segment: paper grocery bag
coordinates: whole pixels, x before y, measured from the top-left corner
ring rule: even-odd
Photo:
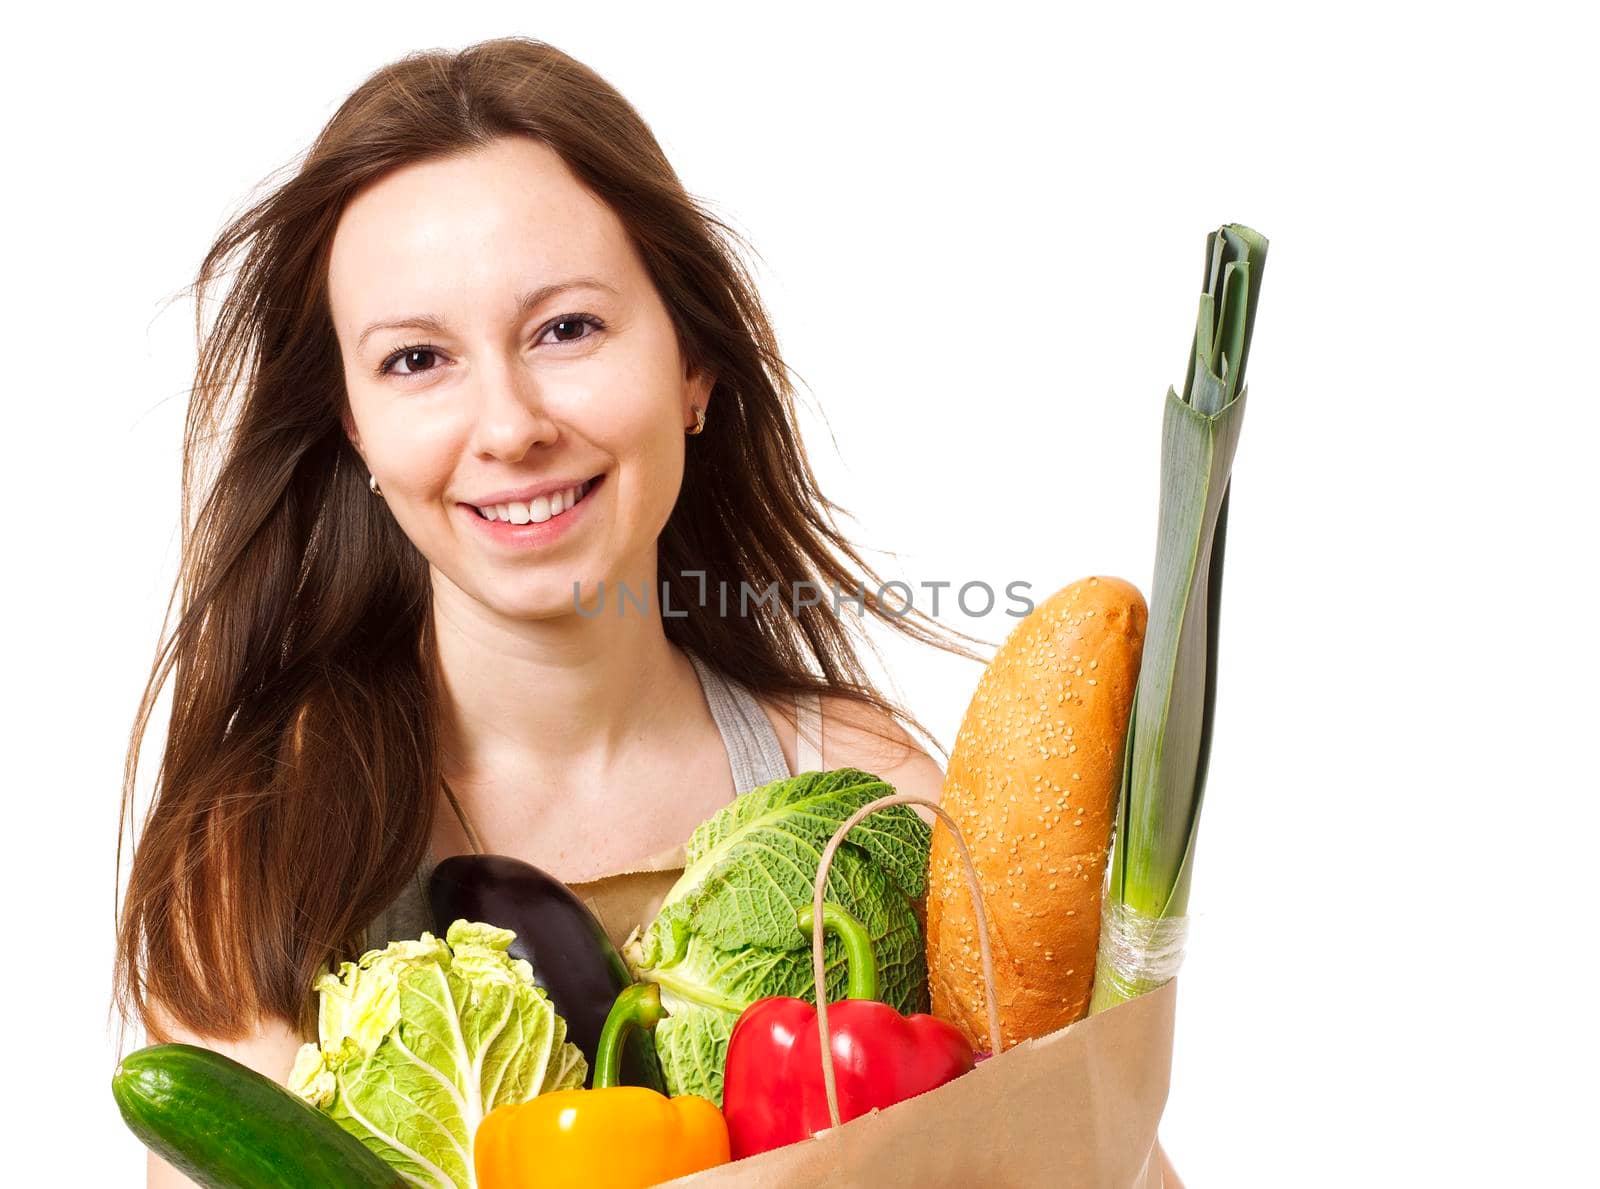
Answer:
[[[1169,1088],[1176,982],[979,1063],[976,1069],[926,1094],[858,1118],[804,1141],[670,1182],[673,1187],[708,1189],[742,1186],[763,1189],[813,1189],[817,1186],[945,1186],[1113,1189],[1162,1189],[1156,1133]],[[667,869],[616,875],[574,886],[620,948],[633,928],[652,919],[682,869]]]

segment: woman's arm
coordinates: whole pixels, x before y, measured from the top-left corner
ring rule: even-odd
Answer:
[[[217,1051],[283,1084],[287,1083],[301,1039],[286,1021],[270,1019],[259,1022],[248,1035],[238,1041],[224,1041],[198,1036],[175,1026],[165,1026],[166,1040],[197,1045]],[[151,1152],[147,1162],[147,1189],[193,1189],[195,1183]]]

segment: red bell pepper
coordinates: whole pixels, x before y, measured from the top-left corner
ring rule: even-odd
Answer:
[[[903,1015],[877,998],[877,969],[866,928],[834,904],[823,905],[823,920],[843,941],[848,971],[847,1000],[827,1007],[840,1120],[845,1121],[926,1092],[974,1068],[973,1048],[955,1026],[928,1014]],[[731,1033],[724,1072],[724,1109],[733,1160],[796,1142],[830,1126],[815,1005],[797,998],[775,997],[755,1001],[740,1015]],[[809,904],[797,914],[802,930],[811,933],[814,912]]]

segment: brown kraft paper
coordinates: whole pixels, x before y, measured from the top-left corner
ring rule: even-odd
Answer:
[[[1112,1189],[1162,1189],[1162,1158],[1156,1133],[1169,1090],[1176,984],[1172,983],[1038,1039],[1025,1041],[936,1090],[854,1120],[802,1142],[669,1182],[685,1189],[813,1189],[817,1186],[945,1186]],[[682,868],[619,874],[574,886],[620,948],[634,927],[651,921]]]

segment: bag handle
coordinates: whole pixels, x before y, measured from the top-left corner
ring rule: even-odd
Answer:
[[[1001,1036],[988,927],[978,877],[964,838],[951,816],[933,800],[915,794],[897,793],[873,801],[859,809],[842,823],[823,850],[814,886],[812,945],[813,969],[817,1002],[817,1017],[825,1090],[831,1126],[837,1128],[841,1123],[827,1015],[823,909],[826,880],[833,857],[852,829],[873,812],[895,805],[921,805],[931,810],[949,829],[955,841],[974,906],[984,981],[991,1054],[997,1056],[1001,1053]]]

